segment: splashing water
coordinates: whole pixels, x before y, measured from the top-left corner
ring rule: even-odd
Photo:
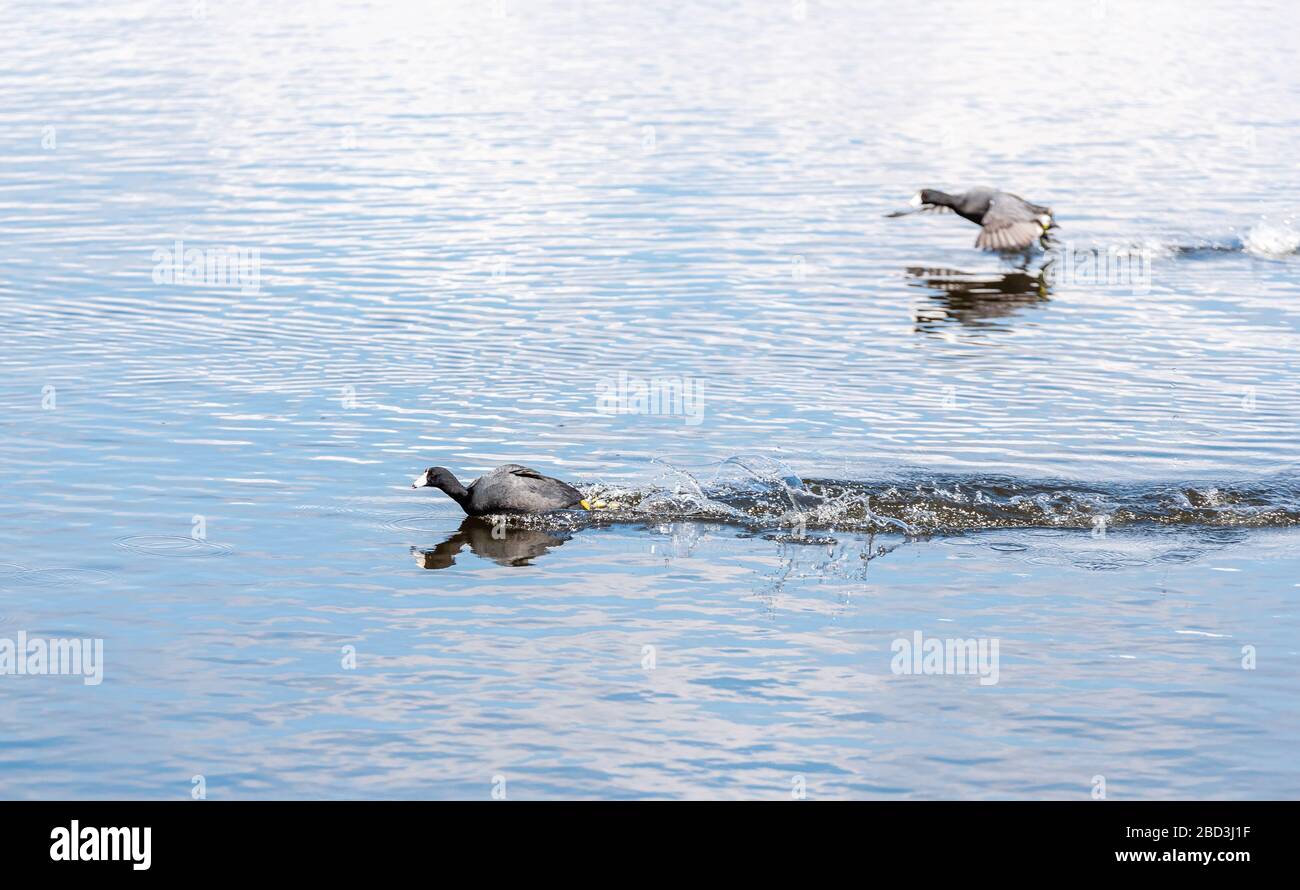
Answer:
[[[546,517],[510,517],[511,524],[577,526],[591,523],[709,521],[728,523],[754,529],[818,529],[915,535],[1012,528],[1092,528],[1144,524],[1226,527],[1282,527],[1300,524],[1300,479],[1291,476],[1231,483],[1087,484],[1055,480],[1027,481],[1009,477],[915,478],[874,482],[830,479],[803,480],[785,464],[767,457],[737,456],[722,461],[710,481],[702,482],[690,473],[657,460],[666,469],[662,480],[644,487],[623,488],[593,484],[586,494],[605,503],[604,509],[588,514],[565,514]]]
[[[1300,248],[1300,233],[1288,221],[1281,223],[1264,221],[1253,225],[1242,238],[1244,250],[1253,255],[1267,257],[1277,257],[1295,254]]]

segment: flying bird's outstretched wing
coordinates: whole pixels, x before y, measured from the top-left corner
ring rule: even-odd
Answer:
[[[1005,193],[999,193],[994,195],[981,222],[981,231],[974,245],[979,248],[998,250],[1022,250],[1031,246],[1043,235],[1051,220],[1050,211],[1029,204],[1016,196]]]

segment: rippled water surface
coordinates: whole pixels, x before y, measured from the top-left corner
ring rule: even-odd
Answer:
[[[1300,467],[1300,100],[1291,45],[1300,14],[1286,3],[1080,3],[1058,10],[1014,3],[503,3],[478,4],[10,3],[0,59],[0,637],[102,638],[104,679],[0,675],[0,793],[9,797],[187,797],[200,774],[210,797],[552,797],[922,797],[1089,797],[1102,776],[1110,798],[1297,796]],[[949,214],[888,219],[920,186],[956,190],[989,182],[1053,207],[1069,257],[1142,256],[1138,277],[977,253],[974,226]],[[454,502],[409,480],[435,463],[468,479],[508,461],[572,480],[605,509],[504,523],[466,522]],[[896,674],[894,646],[916,635],[998,642],[998,678]],[[176,279],[176,245],[245,258],[245,278]],[[638,388],[669,384],[688,396],[639,414]]]

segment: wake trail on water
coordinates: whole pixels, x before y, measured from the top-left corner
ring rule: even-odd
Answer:
[[[1244,254],[1263,259],[1282,259],[1300,254],[1300,229],[1294,219],[1259,221],[1252,225],[1242,234],[1218,238],[1197,239],[1193,238],[1145,239],[1131,246],[1134,248],[1149,251],[1156,256],[1208,256],[1228,254]]]
[[[1083,529],[1110,528],[1144,524],[1228,528],[1270,528],[1300,525],[1300,474],[1236,482],[1087,483],[1059,480],[1026,480],[1000,476],[932,477],[916,474],[878,481],[799,477],[785,463],[765,457],[739,456],[722,461],[708,480],[658,460],[665,473],[652,484],[628,487],[597,483],[581,486],[589,499],[604,504],[595,511],[508,518],[510,525],[575,528],[595,524],[703,521],[731,524],[755,530],[792,530],[799,535],[805,529],[895,533],[910,536],[996,529],[1068,528]]]

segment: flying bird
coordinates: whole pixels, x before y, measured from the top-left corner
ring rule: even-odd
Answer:
[[[1050,208],[1028,202],[1014,194],[980,186],[954,196],[936,189],[922,189],[909,202],[913,209],[889,213],[888,217],[898,217],[918,212],[951,211],[981,226],[981,231],[975,242],[977,248],[1001,251],[1024,251],[1038,242],[1045,246],[1049,231],[1056,226]]]

